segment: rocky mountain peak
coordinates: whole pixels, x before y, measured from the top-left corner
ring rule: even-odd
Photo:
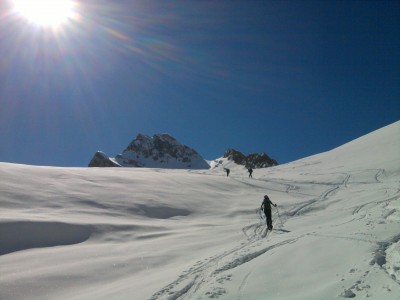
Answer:
[[[278,165],[278,162],[276,160],[272,159],[265,153],[255,153],[247,155],[247,156],[240,152],[240,151],[233,149],[227,149],[224,153],[224,158],[228,158],[228,160],[233,160],[236,164],[243,165],[247,168],[251,168],[250,167],[254,169],[259,168],[264,168]]]
[[[167,134],[156,134],[152,137],[142,134],[138,134],[136,138],[132,141],[124,151],[136,151],[146,153],[149,157],[155,148],[156,149],[162,151],[167,150],[173,147],[178,147],[176,148],[183,147],[176,139]]]
[[[88,166],[89,167],[120,167],[120,165],[116,162],[107,156],[104,152],[100,151],[97,151],[90,162]]]
[[[118,165],[126,167],[139,167],[162,168],[187,169],[208,169],[209,166],[205,160],[193,149],[180,143],[174,138],[168,134],[156,134],[152,137],[142,134],[138,134],[134,140],[130,143],[124,151],[113,159],[110,161],[115,161]]]

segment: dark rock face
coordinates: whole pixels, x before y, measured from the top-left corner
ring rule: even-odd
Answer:
[[[88,166],[91,167],[120,167],[120,165],[111,160],[106,154],[100,151],[97,151],[94,156],[90,162]]]
[[[267,154],[263,153],[258,153],[260,154],[251,154],[247,156],[246,161],[246,165],[247,167],[258,168],[264,168],[278,165],[277,161],[273,159],[270,158]]]
[[[128,146],[122,153],[117,155],[114,160],[109,158],[104,154],[105,158],[100,155],[96,160],[96,167],[100,164],[104,166],[114,166],[109,162],[125,167],[139,167],[160,168],[183,169],[208,169],[209,167],[208,163],[193,149],[187,146],[181,144],[174,138],[167,134],[157,134],[152,137],[142,134],[138,134],[136,138]],[[93,166],[92,162],[88,166]]]
[[[270,158],[267,154],[263,153],[258,153],[250,154],[246,156],[242,153],[241,152],[234,149],[227,149],[224,154],[224,158],[228,158],[229,160],[233,160],[236,164],[243,165],[247,168],[254,168],[252,169],[260,168],[264,168],[278,165],[278,162],[275,160]]]
[[[184,160],[189,161],[191,156],[198,156],[198,154],[195,150],[188,147],[180,144],[177,140],[167,134],[158,135],[154,135],[152,138],[141,134],[139,134],[135,140],[131,142],[128,146],[123,153],[131,151],[141,155],[146,158],[151,158],[154,160],[162,160],[163,157],[169,156],[176,159],[181,158]]]
[[[229,158],[227,159],[232,160],[237,164],[241,165],[245,165],[246,163],[246,156],[239,151],[238,151],[234,149],[229,149],[224,152],[224,158]]]

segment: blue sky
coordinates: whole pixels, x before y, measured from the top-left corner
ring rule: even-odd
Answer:
[[[0,6],[0,162],[63,166],[87,166],[95,151],[102,150],[112,157],[121,152],[137,134],[169,133],[182,143],[194,148],[206,159],[219,158],[227,148],[235,148],[245,153],[264,152],[283,163],[328,150],[400,119],[400,1],[121,1],[76,1],[76,18],[56,30],[29,24],[13,12],[10,0],[2,0]]]

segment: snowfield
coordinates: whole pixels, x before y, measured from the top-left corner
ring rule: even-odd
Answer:
[[[400,299],[400,121],[332,150],[277,167],[255,170],[251,180],[245,168],[221,159],[213,162],[211,170],[179,170],[132,168],[74,168],[42,167],[0,163],[0,299],[225,299],[245,300],[260,299],[340,299],[345,298]],[[259,208],[265,193],[279,206],[273,212],[274,231],[268,233]],[[224,165],[232,169],[229,178],[223,170]]]

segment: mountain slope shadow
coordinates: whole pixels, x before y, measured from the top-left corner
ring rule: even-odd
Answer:
[[[0,256],[18,251],[34,248],[53,247],[55,246],[70,245],[81,243],[87,240],[93,232],[93,228],[89,226],[54,222],[43,222],[28,221],[24,222],[10,222],[0,223]]]

